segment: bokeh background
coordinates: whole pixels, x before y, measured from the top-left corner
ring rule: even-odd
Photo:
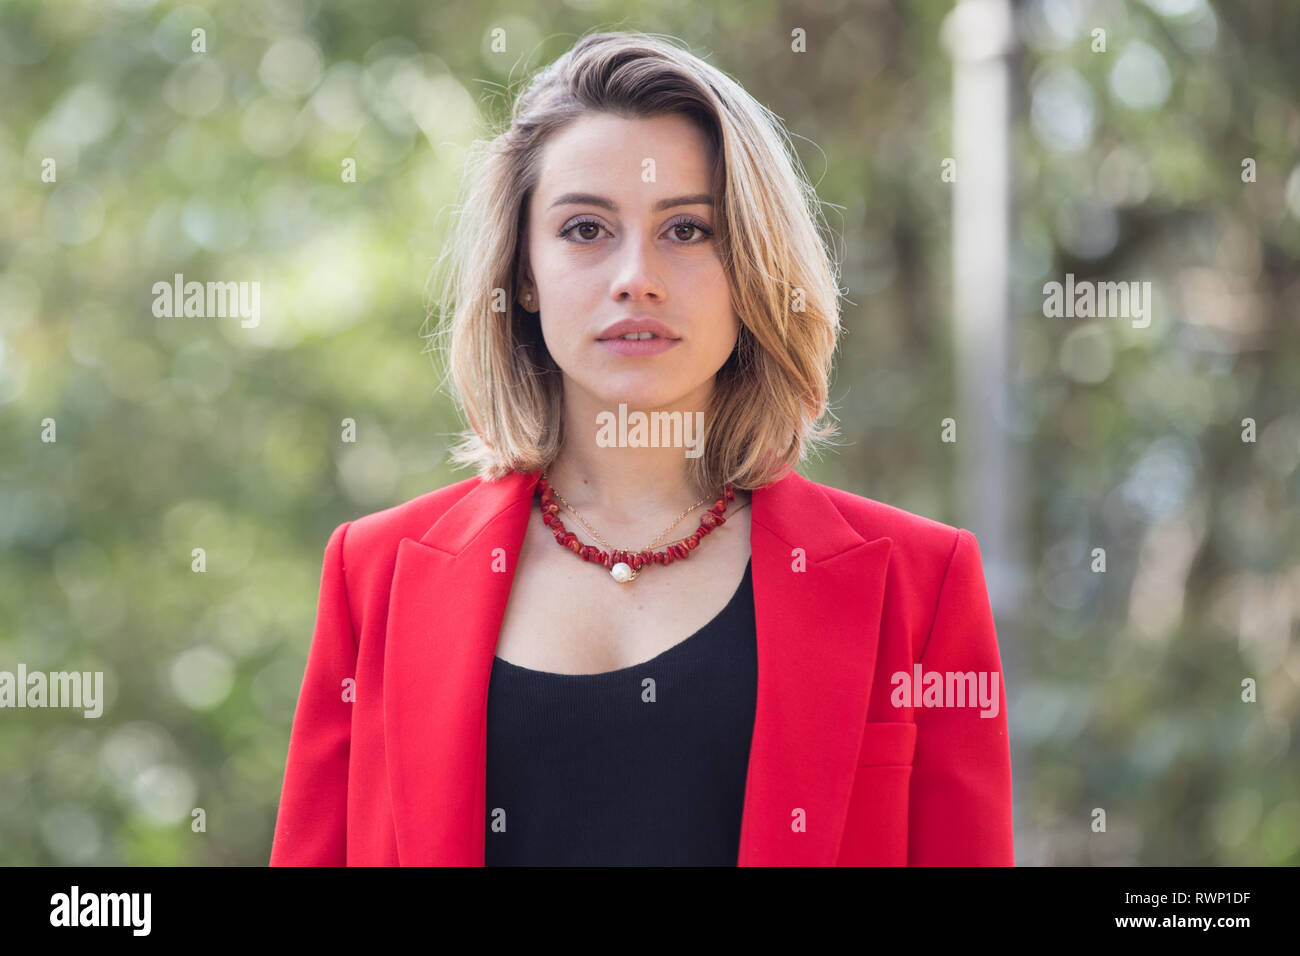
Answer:
[[[0,864],[264,864],[268,858],[292,715],[312,631],[323,547],[334,526],[468,476],[445,461],[458,421],[427,339],[432,270],[451,220],[467,145],[506,118],[512,90],[588,31],[625,28],[672,35],[733,77],[785,121],[823,203],[842,265],[845,334],[833,391],[841,445],[802,468],[807,476],[974,531],[981,542],[1007,672],[1019,864],[1294,864],[1300,861],[1300,778],[1295,740],[1300,703],[1300,262],[1300,4],[1281,0],[1028,0],[953,13],[947,2],[411,2],[15,0],[0,12],[0,669],[105,671],[107,704],[97,721],[68,710],[0,711]],[[1046,318],[1042,284],[1075,278],[1150,281],[1153,321]],[[152,286],[180,272],[188,279],[260,282],[261,321],[154,317]],[[1006,239],[963,212],[1005,189]],[[955,280],[972,233],[1002,268]],[[962,180],[999,142],[1006,114],[1001,181]],[[194,807],[206,810],[207,832],[191,831]],[[206,572],[191,570],[193,548],[206,550]],[[55,419],[57,441],[42,441],[44,419]],[[950,416],[959,441],[940,439]]]

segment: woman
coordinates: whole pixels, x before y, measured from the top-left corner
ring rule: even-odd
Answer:
[[[970,533],[805,479],[791,469],[832,430],[826,423],[828,378],[839,327],[834,265],[818,235],[819,207],[777,120],[725,75],[674,45],[643,34],[592,34],[540,74],[515,104],[510,126],[474,156],[443,299],[451,381],[470,425],[454,456],[478,475],[335,529],[326,549],[317,622],[294,722],[271,864],[683,864],[700,865],[1011,864],[1012,857],[1010,761],[998,648],[976,541]]]

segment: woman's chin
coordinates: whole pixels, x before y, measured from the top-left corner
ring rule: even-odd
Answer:
[[[631,388],[612,391],[604,390],[595,396],[598,409],[611,411],[617,414],[620,406],[624,406],[628,411],[663,409],[682,410],[689,396],[677,390]]]

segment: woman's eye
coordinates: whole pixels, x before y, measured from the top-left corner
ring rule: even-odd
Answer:
[[[602,228],[599,223],[589,220],[580,220],[561,230],[558,237],[572,241],[579,241],[569,238],[571,233],[577,231],[581,241],[580,244],[588,244],[599,236],[599,232]]]
[[[669,225],[667,234],[674,235],[680,245],[693,245],[705,241],[714,234],[701,224],[691,221],[681,221]],[[599,223],[589,220],[581,220],[568,226],[559,233],[560,238],[584,244],[592,244],[604,228]],[[578,238],[569,238],[574,232]],[[699,233],[700,237],[696,238],[692,233]]]

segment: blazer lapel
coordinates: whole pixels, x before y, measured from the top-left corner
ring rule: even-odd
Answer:
[[[863,541],[817,486],[794,472],[752,495],[751,542],[758,662],[758,689],[740,837],[739,865],[833,865],[847,810],[871,688],[890,539]],[[386,747],[399,861],[404,865],[484,865],[487,699],[493,658],[540,471],[479,483],[454,504],[418,539],[400,540],[391,586],[384,660]]]
[[[758,686],[738,861],[741,866],[834,865],[851,795],[873,678],[886,570],[892,543],[888,537],[865,542],[815,484],[792,471],[782,479],[753,493],[751,543],[758,659]]]
[[[386,747],[399,861],[403,865],[482,866],[485,858],[486,700],[493,658],[539,472],[514,473],[497,482],[481,482],[450,507],[418,541],[406,537],[399,542],[390,595],[384,666]]]

